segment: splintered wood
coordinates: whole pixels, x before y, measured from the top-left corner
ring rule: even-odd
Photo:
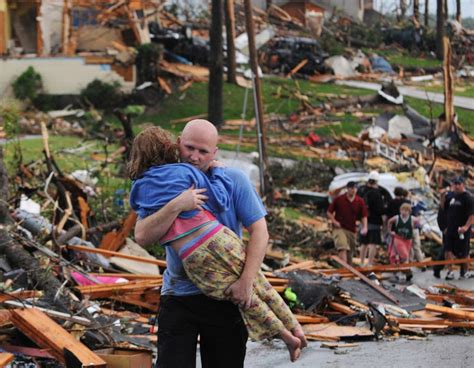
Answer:
[[[99,368],[106,367],[106,362],[81,343],[44,313],[36,309],[14,309],[10,311],[13,324],[40,347],[50,349],[51,354],[59,361],[64,364],[66,362],[64,354],[65,349],[71,352],[77,360],[81,363],[83,367],[95,367]]]

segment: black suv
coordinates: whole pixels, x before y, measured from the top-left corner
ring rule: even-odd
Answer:
[[[281,37],[273,39],[270,44],[263,49],[263,60],[264,66],[272,72],[288,73],[302,61],[306,59],[309,61],[297,73],[308,74],[314,74],[315,71],[324,73],[324,61],[329,55],[323,51],[318,41],[310,38],[298,37]]]

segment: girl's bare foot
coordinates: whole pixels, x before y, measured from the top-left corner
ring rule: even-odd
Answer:
[[[299,325],[293,329],[292,329],[291,333],[292,331],[293,336],[297,337],[300,340],[301,344],[301,349],[307,347],[307,340],[306,340],[304,332],[300,325]]]
[[[300,339],[294,336],[287,330],[283,330],[280,334],[280,336],[285,343],[286,343],[290,356],[290,360],[293,362],[297,360],[300,356],[301,352],[301,343]]]

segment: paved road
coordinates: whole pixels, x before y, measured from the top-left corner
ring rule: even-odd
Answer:
[[[310,342],[309,347],[303,350],[301,358],[295,363],[290,363],[287,350],[283,342],[279,340],[274,340],[270,342],[248,342],[247,347],[247,353],[245,363],[245,368],[300,368],[304,367],[333,368],[399,368],[403,367],[418,368],[470,368],[474,366],[474,335],[465,335],[459,333],[455,335],[429,335],[425,341],[416,341],[408,340],[405,336],[391,341],[387,340],[359,342],[359,347],[334,350],[321,347],[321,342]],[[413,282],[422,287],[426,287],[437,284],[449,283],[443,279],[435,279],[431,270],[424,272],[414,269],[414,275]],[[454,280],[448,282],[462,289],[474,290],[474,279],[467,280]],[[198,352],[198,368],[201,368]],[[446,270],[440,274],[445,277]],[[458,271],[454,272],[458,278]]]
[[[440,93],[429,92],[422,90],[409,86],[397,86],[398,90],[402,95],[435,102],[443,104],[444,102],[444,95]],[[367,89],[377,91],[381,88],[381,84],[361,81],[342,80],[335,82],[338,84],[356,88]],[[454,105],[457,107],[464,108],[470,110],[474,110],[474,98],[465,97],[459,96],[454,96]]]

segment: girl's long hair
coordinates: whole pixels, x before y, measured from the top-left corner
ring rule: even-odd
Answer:
[[[173,138],[168,132],[158,127],[151,127],[146,129],[137,135],[133,142],[127,169],[130,179],[134,180],[142,176],[145,171],[151,167],[166,164],[177,163],[179,158],[178,147]]]

